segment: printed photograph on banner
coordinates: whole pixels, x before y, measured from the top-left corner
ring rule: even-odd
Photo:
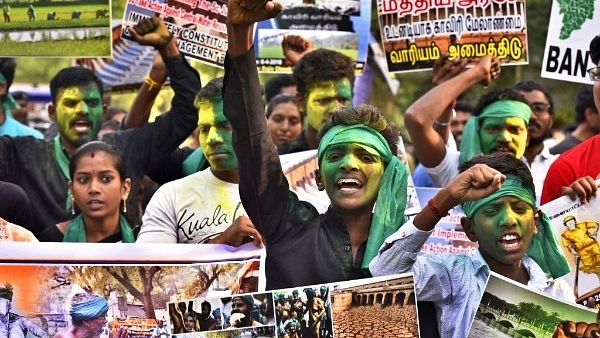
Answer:
[[[353,32],[331,31],[293,30],[269,29],[258,30],[258,55],[257,64],[261,69],[265,70],[271,67],[274,72],[286,72],[291,73],[293,69],[293,64],[286,62],[282,47],[282,41],[285,35],[290,35],[301,36],[306,40],[311,41],[313,45],[313,49],[325,48],[337,51],[345,55],[354,60],[358,59],[358,48],[359,36]]]
[[[367,335],[374,337],[419,337],[419,332],[415,294],[415,287],[412,273],[406,274],[356,280],[334,284],[330,288],[334,333],[334,337],[357,337]]]
[[[447,52],[451,61],[456,58],[471,58],[476,59],[487,54],[494,54],[505,65],[529,64],[528,55],[526,9],[526,0],[507,1],[503,0],[479,1],[462,1],[444,0],[433,2],[399,2],[395,0],[377,0],[377,11],[383,48],[386,55],[389,71],[393,73],[428,70],[432,68],[434,61]]]
[[[112,20],[112,42],[113,50],[112,57],[108,58],[75,58],[75,64],[91,69],[100,77],[103,83],[105,91],[116,91],[120,92],[127,91],[137,91],[144,81],[145,76],[149,73],[156,53],[153,47],[140,45],[130,40],[122,38],[122,20]]]
[[[248,268],[247,261],[208,264],[171,266],[145,265],[48,265],[8,264],[0,265],[0,313],[2,309],[2,303],[10,303],[10,311],[15,315],[32,322],[46,334],[52,336],[60,331],[68,331],[80,324],[82,319],[106,318],[102,324],[113,333],[120,327],[126,326],[131,333],[149,336],[155,328],[164,325],[171,327],[168,303],[176,303],[187,299],[202,298],[215,298],[214,309],[221,307],[220,298],[233,294],[232,290],[244,282]],[[6,335],[0,333],[0,337],[10,337]],[[0,314],[0,322],[5,317]]]
[[[595,67],[589,54],[589,44],[593,37],[598,34],[597,25],[600,18],[600,4],[593,0],[574,1],[568,0],[553,0],[548,29],[541,72],[541,77],[586,84],[593,84],[586,71],[590,68]]]
[[[445,253],[457,254],[460,253],[473,257],[478,247],[478,243],[468,239],[461,225],[461,218],[465,216],[464,212],[459,205],[449,211],[449,215],[442,218],[436,225],[431,234],[423,246],[420,252]],[[420,205],[424,207],[427,206],[429,199],[433,198],[440,188],[416,187],[416,192]]]
[[[155,16],[165,20],[171,33],[176,36],[179,49],[184,55],[207,64],[223,68],[227,44],[226,24],[227,6],[226,1],[215,1],[201,0],[197,1],[157,0],[132,0],[127,2],[124,14],[123,23],[122,37],[126,39],[132,39],[128,29],[142,19]]]
[[[577,198],[574,202],[568,196],[563,196],[539,207],[550,219],[557,241],[563,250],[571,268],[571,272],[563,277],[572,287],[578,303],[586,305],[593,299],[600,309],[600,244],[599,240],[600,216],[598,212],[600,208],[600,199],[594,198],[584,205]],[[600,180],[596,180],[596,184],[600,184]]]
[[[331,288],[331,284],[324,284],[325,285],[310,286],[274,291],[273,296],[275,303],[275,318],[278,338],[292,337],[303,338],[310,337],[333,338],[333,322],[332,311]]]
[[[588,308],[581,305],[560,300],[554,296],[536,291],[501,275],[491,272],[490,276],[468,335],[469,338],[493,337],[550,337],[557,338],[580,337],[596,337],[600,332],[600,327],[596,322],[597,310]]]
[[[4,57],[12,56],[51,57],[111,57],[110,1],[105,0],[90,2],[80,2],[76,4],[67,2],[32,2],[2,1],[3,22],[0,26],[0,54]]]
[[[268,331],[270,335],[274,335],[275,321],[274,301],[272,293],[260,293],[256,294],[240,294],[221,298],[221,312],[223,320],[223,329],[234,330],[246,328],[254,328],[263,327]]]
[[[217,331],[223,329],[223,319],[221,309],[221,303],[219,298],[199,298],[195,299],[190,299],[167,303],[168,313],[168,321],[172,334],[181,334],[199,332]]]
[[[275,18],[257,23],[254,43],[258,70],[262,72],[281,73],[292,73],[293,62],[285,57],[281,44],[283,37],[302,37],[306,44],[302,52],[307,52],[320,48],[327,48],[336,50],[355,60],[355,70],[357,74],[362,74],[367,59],[369,44],[371,1],[345,0],[283,0],[283,12]]]

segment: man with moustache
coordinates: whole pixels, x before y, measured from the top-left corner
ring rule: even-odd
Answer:
[[[254,298],[250,295],[243,295],[239,296],[234,296],[231,300],[231,306],[230,327],[234,327],[238,328],[243,327],[248,327],[261,326],[261,324],[252,317],[252,312],[254,305]],[[235,320],[231,320],[231,317],[236,318]],[[236,315],[234,314],[239,314],[244,316]]]
[[[75,66],[62,69],[50,80],[51,103],[48,109],[49,116],[58,126],[58,135],[49,140],[39,140],[29,137],[16,137],[0,136],[0,180],[11,182],[21,186],[29,197],[33,207],[36,229],[28,229],[36,235],[46,228],[70,219],[71,201],[67,192],[68,188],[70,155],[78,146],[97,139],[106,107],[102,100],[103,94],[103,84],[99,77],[89,69]],[[136,191],[144,174],[156,166],[182,143],[194,129],[198,118],[197,111],[193,104],[195,95],[201,87],[197,70],[193,69],[179,51],[176,40],[169,32],[164,22],[153,17],[141,21],[129,31],[139,44],[152,46],[160,53],[166,65],[174,92],[171,111],[162,115],[153,123],[149,123],[140,128],[116,132],[104,136],[102,140],[114,145],[122,152],[127,160],[126,174],[132,179],[132,191]],[[141,215],[137,205],[137,193],[128,198],[127,217],[134,223],[138,223]]]
[[[552,137],[552,133],[554,106],[553,99],[548,90],[538,83],[533,81],[523,81],[515,84],[514,89],[523,95],[529,104],[532,112],[528,127],[529,140],[524,154],[523,159],[530,169],[534,180],[536,195],[539,197],[542,191],[543,183],[549,168],[557,157],[557,155],[550,154],[550,150],[545,141]]]

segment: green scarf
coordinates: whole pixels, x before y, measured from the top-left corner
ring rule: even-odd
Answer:
[[[498,100],[486,106],[478,116],[472,116],[468,119],[463,131],[462,138],[465,142],[460,142],[460,151],[459,162],[463,163],[473,158],[474,156],[482,154],[480,136],[480,121],[485,118],[490,117],[521,117],[528,125],[531,115],[531,110],[529,106],[523,102],[511,100]]]
[[[70,162],[66,152],[62,147],[60,140],[60,135],[56,135],[53,140],[54,146],[54,152],[55,158],[60,169],[64,177],[68,180],[70,180],[69,166]],[[66,212],[69,213],[72,207],[72,201],[67,188],[66,199]]]
[[[559,244],[556,236],[551,225],[549,217],[540,210],[540,220],[537,233],[533,237],[529,248],[526,254],[530,257],[542,268],[544,272],[550,274],[554,279],[565,275],[571,271],[568,262]],[[532,187],[526,187],[524,183],[517,177],[513,175],[507,175],[506,180],[498,191],[482,199],[463,203],[462,207],[466,217],[472,219],[477,210],[487,203],[503,196],[513,196],[529,204],[532,208],[536,209],[535,200],[535,194]]]
[[[71,221],[63,237],[63,242],[86,242],[86,231],[85,226],[82,215],[80,214]],[[119,225],[123,243],[135,243],[135,237],[131,228],[125,217],[121,214],[119,217]]]
[[[391,150],[385,138],[373,128],[360,124],[354,125],[337,125],[330,129],[321,139],[318,148],[318,163],[320,164],[325,151],[329,146],[346,143],[351,143],[360,145],[373,154],[381,157],[387,165],[380,183],[379,191],[375,205],[365,252],[361,267],[363,272],[370,276],[368,268],[370,262],[375,256],[386,238],[398,230],[405,221],[404,213],[406,205],[408,172],[407,168]]]
[[[182,165],[183,176],[188,176],[195,173],[200,171],[207,167],[208,167],[206,158],[204,156],[203,152],[201,148],[197,148],[185,159]]]

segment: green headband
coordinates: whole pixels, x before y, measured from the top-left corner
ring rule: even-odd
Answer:
[[[333,127],[325,133],[319,143],[318,150],[318,163],[321,163],[321,161],[326,149],[333,145],[348,143],[358,144],[365,146],[367,150],[372,151],[373,149],[377,151],[376,155],[380,156],[384,161],[385,163],[389,163],[393,155],[389,146],[386,140],[379,132],[372,128],[361,124],[355,124],[353,125],[337,125]]]
[[[531,108],[524,102],[512,100],[498,100],[486,106],[478,116],[472,116],[468,119],[462,134],[462,139],[469,142],[461,142],[460,147],[460,155],[459,159],[460,163],[463,163],[477,155],[482,154],[480,136],[480,121],[485,118],[490,117],[517,117],[521,118],[528,124],[531,116]]]
[[[379,132],[365,125],[358,124],[356,125],[337,125],[330,129],[321,139],[318,149],[318,160],[319,165],[327,148],[332,145],[344,143],[358,144],[371,152],[376,151],[387,165],[380,183],[379,191],[376,202],[365,252],[362,263],[362,272],[370,276],[368,268],[370,262],[375,256],[386,238],[398,230],[405,221],[404,213],[406,205],[408,172],[407,167],[393,154],[387,142]]]
[[[533,237],[529,248],[526,254],[530,257],[542,268],[544,272],[550,274],[553,278],[557,278],[569,273],[570,268],[551,225],[550,220],[546,214],[539,210],[540,216],[540,220],[537,233]],[[527,203],[535,209],[535,195],[534,191],[531,187],[527,187],[520,179],[513,175],[507,175],[505,181],[499,190],[488,196],[479,200],[466,202],[461,205],[467,218],[472,218],[478,209],[489,202],[504,196],[514,196]]]

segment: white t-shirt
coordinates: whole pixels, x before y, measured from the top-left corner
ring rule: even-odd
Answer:
[[[231,183],[221,180],[214,176],[209,168],[202,171],[174,181],[166,183],[157,190],[151,199],[142,218],[142,226],[136,242],[157,243],[201,243],[225,231],[239,215],[247,215],[240,201],[238,184]]]

